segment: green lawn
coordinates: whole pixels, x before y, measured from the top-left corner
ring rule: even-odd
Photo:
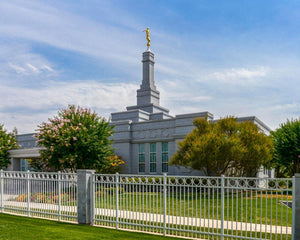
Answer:
[[[268,194],[264,191],[260,191],[256,193],[248,192],[234,194],[236,193],[226,193],[224,200],[224,220],[234,221],[249,222],[260,224],[268,224],[275,225],[292,226],[292,210],[281,204],[280,201],[291,201],[293,197],[279,194]],[[179,193],[167,194],[167,209],[166,213],[169,215],[187,217],[207,218],[214,219],[221,219],[221,195],[218,193],[206,194],[208,193],[187,193],[183,194]],[[119,210],[123,210],[163,214],[163,194],[157,193],[140,193],[142,192],[130,193],[125,192],[119,194]],[[97,198],[95,204],[97,208],[104,208],[111,209],[115,208],[116,200],[115,195],[113,194],[104,193],[102,196]]]
[[[236,192],[225,192],[224,201],[224,219],[230,221],[245,222],[249,223],[275,225],[292,227],[292,210],[280,202],[283,201],[292,201],[291,192],[288,196],[286,191],[277,193],[265,191],[240,191]],[[220,192],[204,192],[200,193],[194,192],[168,192],[166,200],[166,214],[172,216],[191,217],[209,219],[221,219],[221,196]],[[135,192],[119,191],[119,210],[157,214],[163,214],[163,194],[155,192]],[[96,199],[95,208],[115,209],[116,205],[116,198],[115,189],[96,191]],[[73,199],[69,199],[61,204],[65,205],[72,206],[77,206],[77,201]]]
[[[0,213],[0,240],[23,240],[30,239],[49,240],[53,239],[57,240],[62,239],[88,239],[107,239],[111,240],[118,239],[141,239],[145,240],[172,239],[182,239],[180,238],[173,238],[141,233],[116,230],[111,229],[66,223],[40,219],[17,216],[13,215],[3,214]],[[265,239],[280,240],[284,239],[291,240],[291,235],[287,235],[287,236],[273,233],[272,236],[269,234],[260,233],[254,234],[256,233],[226,230],[225,228],[225,234],[233,235],[230,237],[224,237],[224,240],[239,239],[239,237],[245,236]],[[195,233],[178,232],[177,235],[194,238],[199,238],[214,240],[220,240],[219,236]],[[197,228],[188,227],[188,229],[192,229],[198,231],[205,232],[207,229],[197,227]],[[212,233],[220,233],[220,230],[215,229]],[[174,234],[174,230],[168,233]]]
[[[0,214],[0,239],[3,240],[34,239],[42,240],[61,239],[70,239],[74,240],[79,239],[83,239],[87,240],[92,239],[107,239],[111,240],[116,239],[141,239],[145,240],[174,239],[174,238],[160,236],[140,233],[122,231],[104,228],[81,225],[72,224],[46,220],[42,219],[37,219],[17,216],[5,214]]]

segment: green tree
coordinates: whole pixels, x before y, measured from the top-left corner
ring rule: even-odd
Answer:
[[[287,120],[287,122],[280,125],[280,127],[276,131],[270,132],[272,137],[274,145],[274,153],[273,162],[276,167],[276,173],[278,177],[288,176],[292,176],[296,173],[300,173],[300,118],[295,120]]]
[[[238,176],[255,176],[258,170],[262,165],[266,165],[271,159],[271,155],[272,143],[269,137],[262,133],[254,123],[250,122],[237,123],[237,119],[233,117],[227,117],[216,122],[209,122],[205,119],[195,119],[194,124],[195,128],[186,137],[182,142],[179,142],[179,149],[176,154],[172,157],[171,164],[182,166],[197,170],[202,170],[207,176],[215,175],[219,176],[223,174]]]
[[[17,141],[14,134],[6,132],[8,131],[4,129],[3,125],[0,125],[0,169],[4,168],[2,167],[7,167],[10,162],[9,157],[9,150],[16,149],[20,146],[17,143]]]
[[[90,109],[86,109],[72,105],[67,108],[58,112],[58,115],[51,119],[50,118],[48,123],[45,122],[38,126],[37,143],[45,148],[41,152],[41,161],[34,160],[30,161],[32,167],[36,168],[38,170],[52,170],[69,171],[73,172],[77,169],[94,169],[100,173],[110,173],[118,170],[119,165],[124,163],[120,157],[116,156],[112,147],[112,141],[110,138],[113,134],[113,128],[106,119],[98,116],[95,112],[91,112]]]
[[[242,123],[238,123],[238,129],[237,136],[240,140],[242,157],[236,159],[235,163],[233,165],[236,170],[240,171],[240,176],[250,176],[255,177],[257,174],[258,169],[262,166],[267,167],[271,167],[270,162],[272,159],[272,152],[273,146],[271,138],[259,130],[258,126],[252,122],[246,121]]]

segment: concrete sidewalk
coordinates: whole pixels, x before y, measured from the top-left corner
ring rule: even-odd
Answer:
[[[230,221],[225,220],[223,223],[224,229],[229,230],[233,230],[255,232],[261,232],[277,234],[292,234],[292,228],[287,226],[267,225],[263,223],[258,222],[257,224],[253,223]],[[184,217],[178,216],[166,215],[166,224],[170,224],[187,226],[194,227],[201,227],[209,229],[221,229],[221,220],[190,217]],[[119,219],[135,220],[140,221],[148,222],[163,223],[164,218],[162,214],[156,214],[150,213],[129,211],[123,210],[119,210],[118,215]],[[40,203],[36,203],[30,202],[30,208],[36,211],[39,209],[42,211],[41,214],[46,211],[51,213],[52,212],[58,212],[59,208],[58,204]],[[102,220],[108,217],[116,217],[116,209],[108,209],[96,208],[94,212],[95,216],[95,220]],[[6,197],[3,203],[4,203],[4,208],[18,208],[27,209],[27,202],[8,201]],[[61,212],[69,212],[73,216],[77,214],[77,206],[69,206],[61,205],[60,208]]]

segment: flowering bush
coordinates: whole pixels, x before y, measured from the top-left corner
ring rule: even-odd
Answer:
[[[9,150],[15,149],[19,147],[19,145],[17,145],[17,141],[15,137],[16,136],[11,133],[7,133],[7,132],[3,127],[3,125],[0,125],[0,169],[4,168],[2,167],[7,167],[10,162],[9,157]]]
[[[47,195],[40,193],[36,193],[32,195],[31,196],[31,202],[42,203],[46,203],[47,201]]]
[[[55,196],[50,196],[48,199],[48,203],[58,203],[59,201],[59,195],[53,195]]]
[[[112,140],[110,138],[113,134],[113,128],[106,119],[98,116],[95,112],[91,112],[90,109],[82,108],[71,105],[66,109],[59,111],[57,116],[52,119],[49,119],[48,123],[45,122],[38,126],[38,132],[36,136],[38,145],[46,147],[41,152],[42,161],[31,161],[31,165],[39,170],[56,170],[73,172],[77,169],[94,169],[100,173],[109,173],[116,172],[119,166],[124,163],[121,158],[115,155],[112,146]]]
[[[114,173],[119,170],[119,166],[125,163],[122,159],[122,157],[117,155],[113,155],[115,156],[109,156],[108,159],[108,164],[105,166],[103,167],[105,168],[104,171],[106,173]]]
[[[26,202],[27,200],[27,194],[21,194],[17,199],[18,202]]]
[[[62,193],[61,196],[61,203],[65,203],[71,200],[71,199],[69,195],[69,194],[66,193]],[[48,202],[51,203],[59,203],[59,195],[53,195],[55,196],[51,196],[48,198]]]
[[[58,204],[59,202],[59,196],[57,193],[53,192],[49,192],[47,193],[35,193],[30,195],[30,202],[37,203],[45,203]],[[70,201],[73,200],[68,193],[61,193],[61,202],[62,204]],[[28,201],[27,194],[22,194],[15,198],[14,198],[10,200],[21,202],[26,202]]]

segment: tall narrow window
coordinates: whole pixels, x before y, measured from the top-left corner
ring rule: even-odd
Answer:
[[[139,172],[145,172],[145,144],[139,144],[139,152],[138,156],[139,164]]]
[[[168,163],[169,159],[168,154],[168,142],[163,142],[162,145],[162,172],[168,172]]]
[[[29,164],[27,160],[28,159],[20,159],[20,163],[21,171],[27,171],[28,170],[33,171],[34,170]]]
[[[26,171],[27,170],[26,167],[26,163],[25,159],[21,159],[21,171]]]
[[[156,172],[156,143],[150,143],[150,172]]]

